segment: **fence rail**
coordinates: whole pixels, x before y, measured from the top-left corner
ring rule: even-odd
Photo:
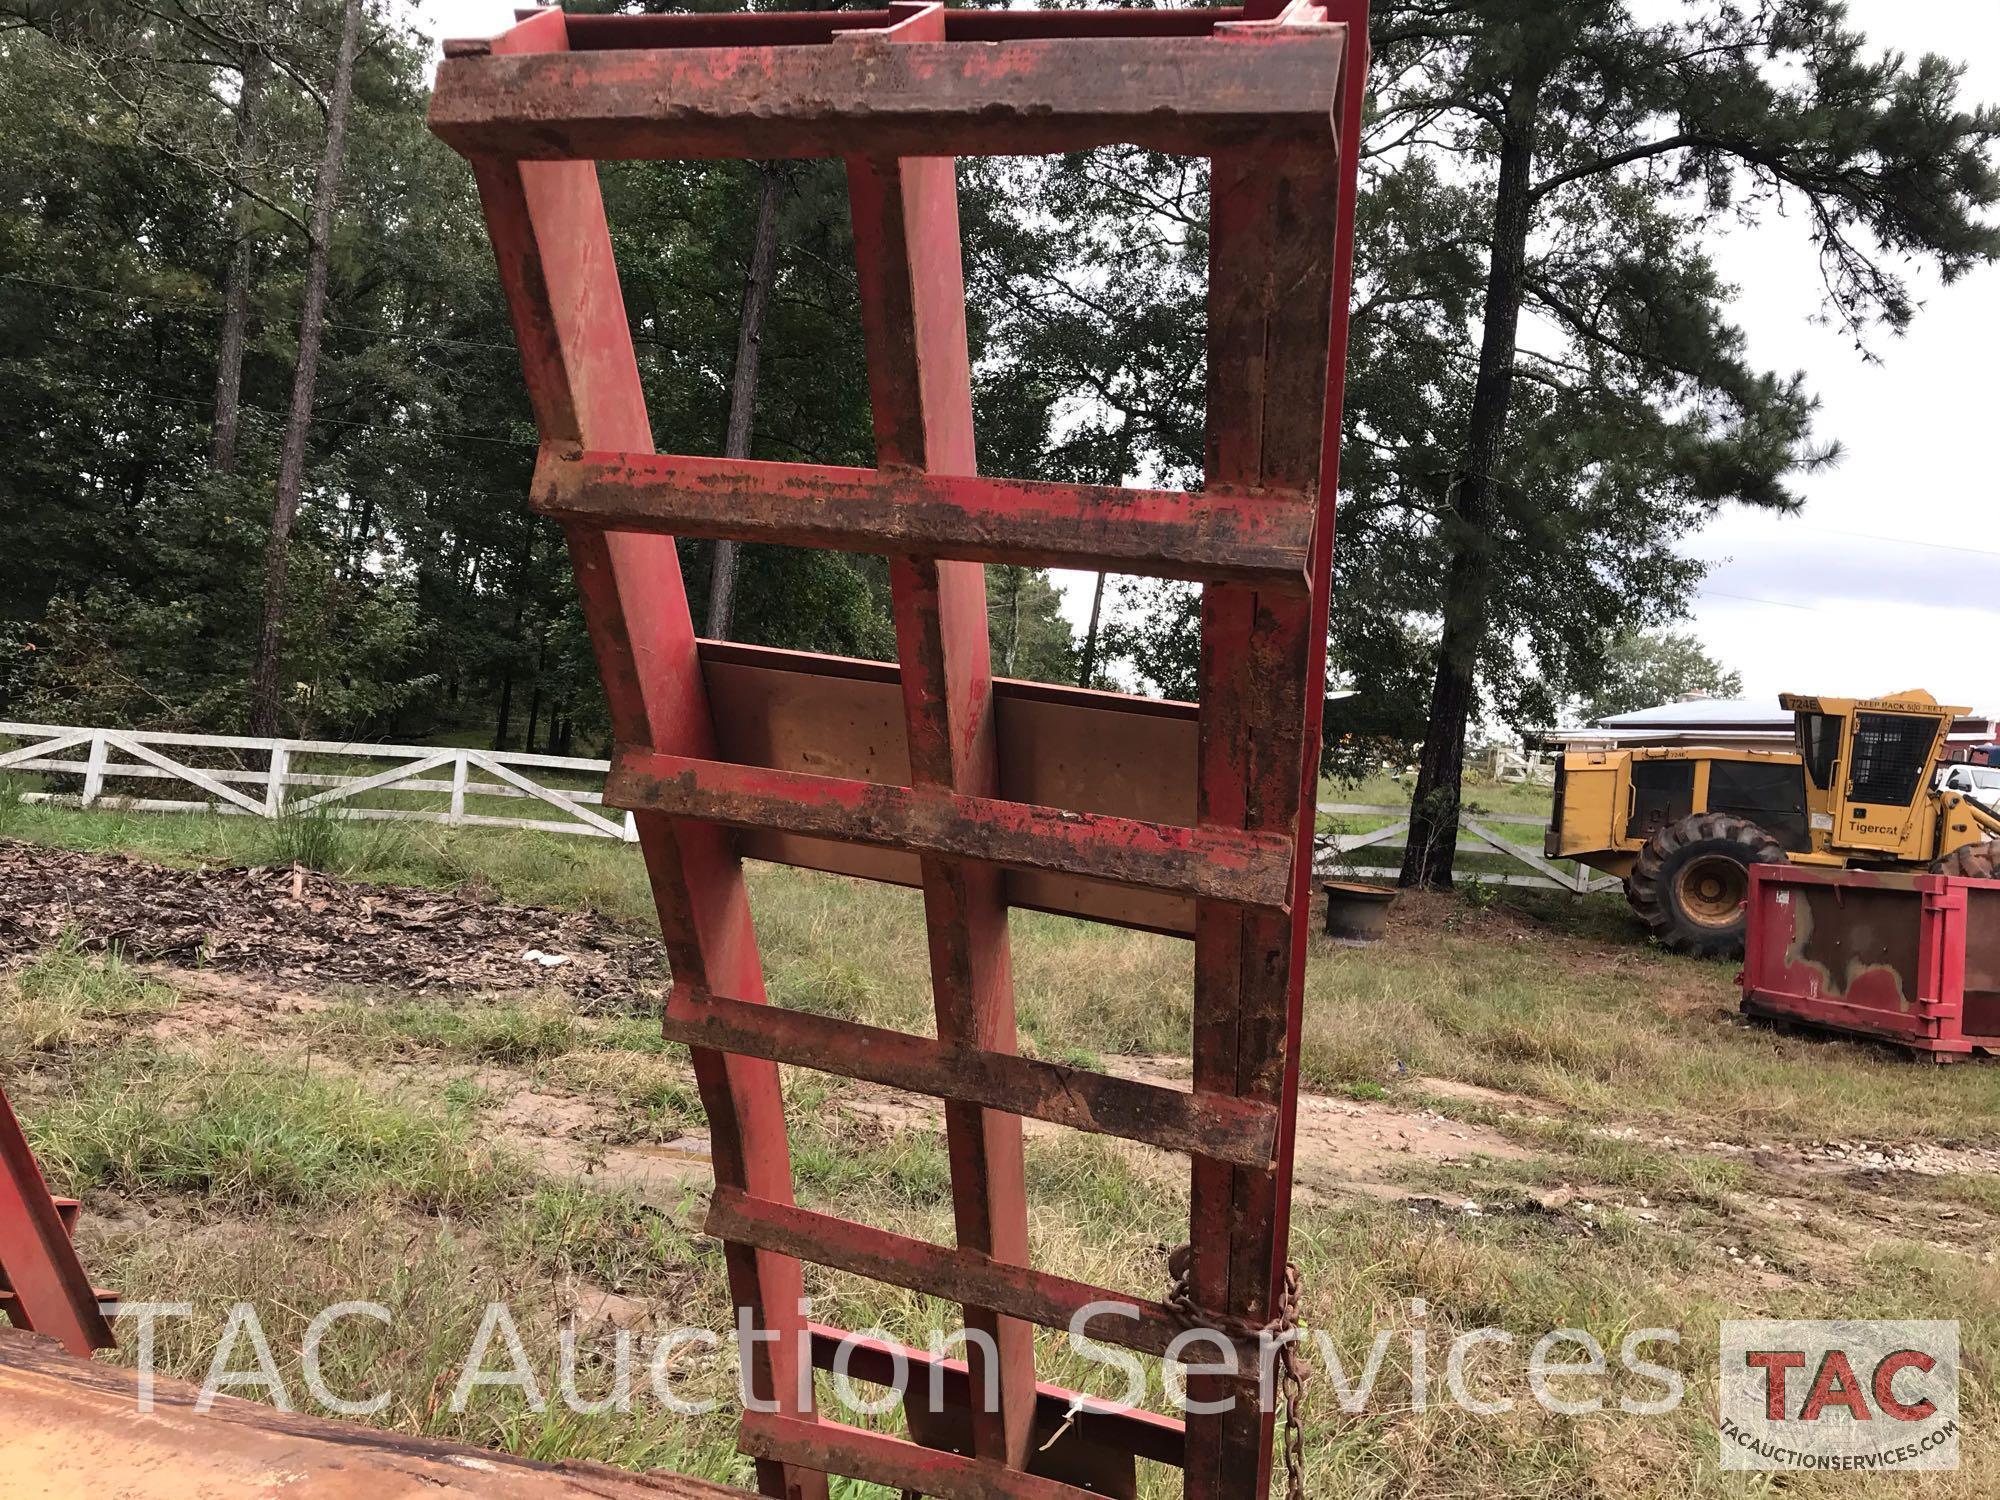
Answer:
[[[411,746],[124,730],[0,722],[0,735],[27,742],[0,753],[0,772],[28,772],[80,779],[79,791],[28,791],[23,801],[153,812],[213,812],[269,819],[319,808],[342,818],[526,829],[637,842],[631,815],[604,815],[601,790],[558,788],[537,779],[534,773],[568,772],[603,778],[609,762],[578,757],[486,751],[463,747]],[[469,799],[537,800],[563,817],[515,817],[467,810]],[[134,795],[106,792],[107,782],[163,782],[191,785],[203,797]],[[360,776],[297,768],[299,760],[398,761]],[[358,806],[356,797],[386,795],[420,797],[444,806]],[[195,759],[218,759],[217,751],[262,765],[194,765]]]
[[[25,791],[23,801],[150,812],[212,812],[269,819],[318,808],[343,818],[518,829],[637,842],[632,816],[599,812],[608,760],[448,747],[279,739],[0,722],[0,737],[24,742],[0,753],[0,770],[77,779],[77,791]],[[1455,871],[1459,881],[1584,892],[1617,888],[1618,882],[1581,866],[1566,868],[1493,831],[1503,825],[1542,827],[1541,818],[1505,814],[1462,814],[1460,821],[1461,852],[1497,856],[1521,865],[1522,871]],[[1383,821],[1379,829],[1319,834],[1315,860],[1317,874],[1373,874],[1381,867],[1353,866],[1345,856],[1362,849],[1403,850],[1409,825],[1408,808],[1330,802],[1317,804],[1323,819]],[[482,798],[538,802],[562,816],[516,816],[467,809]],[[179,783],[203,795],[151,796],[106,790],[110,784]],[[300,767],[299,761],[397,762],[356,776]],[[598,780],[599,789],[558,788],[536,778],[551,771]],[[419,797],[443,806],[362,806],[354,798]],[[194,764],[233,758],[238,764]]]
[[[1537,849],[1509,841],[1493,830],[1499,826],[1545,828],[1547,819],[1526,815],[1461,812],[1459,819],[1459,854],[1495,855],[1524,866],[1528,873],[1454,869],[1453,880],[1459,882],[1564,890],[1579,894],[1620,888],[1622,882],[1581,865],[1565,866],[1544,857]],[[1315,871],[1322,876],[1341,873],[1365,876],[1382,871],[1382,866],[1355,866],[1345,858],[1354,851],[1369,848],[1400,852],[1406,848],[1410,819],[1408,808],[1326,802],[1316,805],[1322,819],[1386,819],[1385,826],[1362,832],[1325,831],[1316,836]]]

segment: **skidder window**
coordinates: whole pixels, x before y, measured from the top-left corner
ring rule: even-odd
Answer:
[[[1842,720],[1831,714],[1809,713],[1799,715],[1797,723],[1797,736],[1801,755],[1815,786],[1824,789],[1830,785],[1834,766],[1838,753]]]
[[[1903,715],[1865,713],[1858,715],[1854,744],[1854,761],[1849,793],[1854,803],[1880,803],[1906,806],[1912,801],[1928,762],[1938,726],[1935,719]]]

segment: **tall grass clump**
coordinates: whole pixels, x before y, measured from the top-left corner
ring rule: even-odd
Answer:
[[[71,1046],[86,1038],[99,1022],[164,1012],[177,1003],[174,988],[128,967],[115,948],[106,953],[87,952],[77,931],[70,928],[57,943],[16,974],[0,981],[0,1064],[32,1053]]]
[[[476,1207],[497,1197],[504,1179],[489,1151],[474,1146],[466,1120],[428,1102],[373,1092],[359,1081],[246,1058],[193,1060],[132,1047],[109,1053],[65,1093],[34,1100],[27,1119],[28,1134],[51,1181],[72,1192],[94,1187],[197,1195],[245,1212],[288,1206],[315,1208],[390,1197],[430,1211]]]

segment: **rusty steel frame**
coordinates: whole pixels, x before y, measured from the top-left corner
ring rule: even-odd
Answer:
[[[93,1288],[71,1241],[80,1205],[75,1199],[53,1198],[4,1090],[0,1088],[0,1314],[17,1327],[56,1338],[70,1354],[87,1359],[94,1350],[116,1347],[100,1304],[110,1297]]]
[[[1181,1466],[1191,1500],[1263,1494],[1272,1461],[1273,1416],[1248,1403],[1187,1420],[1086,1405],[1036,1380],[1032,1335],[1095,1300],[1133,1307],[1098,1336],[1157,1356],[1187,1315],[1030,1266],[1021,1120],[1029,1117],[1187,1153],[1192,1173],[1191,1297],[1239,1348],[1276,1312],[1286,1257],[1308,898],[1353,240],[1354,164],[1367,62],[1366,0],[1265,0],[1240,10],[960,11],[920,2],[874,11],[584,17],[532,10],[500,38],[446,44],[430,125],[473,164],[542,439],[531,502],[565,529],[618,741],[605,802],[634,811],[675,978],[662,1027],[690,1047],[713,1137],[716,1186],[708,1227],[723,1241],[734,1299],[768,1338],[749,1346],[743,1442],[765,1495],[825,1497],[830,1473],[965,1500],[1134,1493],[1138,1458]],[[1206,477],[1199,493],[1026,482],[977,475],[953,154],[1041,154],[1123,143],[1211,159]],[[654,454],[596,173],[599,158],[846,158],[877,465],[837,468]],[[1006,921],[1018,905],[1192,937],[1195,949],[1193,1087],[1177,1091],[1018,1056]],[[1201,583],[1201,702],[1185,706],[993,678],[982,568],[990,561],[1114,570]],[[740,864],[747,856],[921,888],[936,1009],[935,1040],[770,1008]],[[933,1245],[796,1206],[778,1072],[781,1062],[922,1092],[944,1102],[957,1244]],[[817,546],[887,555],[898,650],[895,666],[697,641],[674,550],[677,535]],[[956,1301],[996,1353],[988,1370],[975,1338],[962,1365],[861,1340],[857,1376],[906,1362],[940,1379],[944,1405],[905,1398],[911,1440],[840,1425],[815,1410],[809,1374],[846,1336],[805,1321],[801,1259]],[[1189,1393],[1212,1400],[1238,1383],[1210,1375]]]

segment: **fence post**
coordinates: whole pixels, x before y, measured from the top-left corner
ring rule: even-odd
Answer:
[[[460,750],[454,758],[451,797],[448,817],[451,824],[457,825],[462,822],[465,811],[466,788],[468,777],[468,762],[464,751]]]
[[[273,741],[269,751],[264,816],[275,819],[284,811],[286,779],[289,771],[289,749],[283,741]]]
[[[634,843],[638,842],[638,835],[635,816],[631,811],[627,811],[624,818],[623,842]]]
[[[108,756],[108,742],[102,730],[92,732],[87,766],[81,797],[81,806],[87,808],[95,804],[102,793]]]

